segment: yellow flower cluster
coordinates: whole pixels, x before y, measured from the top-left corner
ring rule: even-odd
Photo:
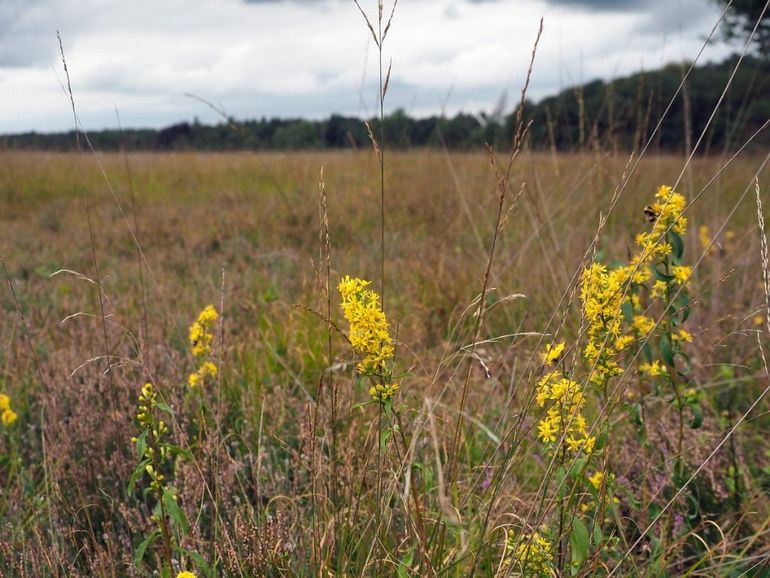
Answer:
[[[674,341],[681,341],[691,343],[693,339],[691,334],[684,329],[680,329],[678,333],[673,335]]]
[[[584,357],[591,366],[590,382],[601,387],[612,377],[621,374],[623,370],[615,360],[617,354],[627,348],[633,341],[633,337],[622,334],[622,306],[628,299],[626,287],[631,275],[631,267],[621,267],[611,270],[598,263],[593,263],[583,271],[581,291],[581,298],[583,305],[583,311],[587,326],[586,332],[588,340],[583,352]]]
[[[649,377],[653,378],[666,375],[668,374],[666,366],[662,366],[658,360],[654,360],[653,362],[649,363],[644,363],[640,365],[638,369],[640,373]]]
[[[596,471],[593,475],[589,476],[588,480],[595,489],[598,490],[601,488],[602,482],[604,478],[604,472],[600,471]]]
[[[386,385],[380,384],[376,384],[369,388],[368,392],[371,397],[381,402],[385,402],[391,399],[398,392],[400,385],[396,382]]]
[[[597,493],[601,492],[603,484],[606,482],[608,489],[604,494],[604,502],[605,504],[609,503],[610,494],[609,489],[614,481],[615,477],[614,474],[605,475],[604,471],[597,471],[588,477],[588,481],[593,488]],[[596,502],[590,498],[580,504],[580,509],[584,514],[597,506]],[[619,503],[619,498],[612,496],[612,503],[617,504]]]
[[[10,403],[10,397],[5,394],[0,394],[0,419],[5,427],[9,427],[15,423],[17,419],[17,415],[12,409]]]
[[[656,324],[655,320],[651,318],[641,314],[634,316],[632,322],[632,326],[638,333],[642,337],[644,337],[655,329]]]
[[[214,337],[213,327],[218,318],[218,314],[213,305],[208,305],[201,311],[196,320],[189,328],[189,338],[192,352],[197,361],[198,367],[195,372],[191,373],[188,378],[188,386],[193,389],[205,385],[207,380],[216,376],[218,371],[217,366],[210,360],[203,359],[211,354],[211,348]]]
[[[394,355],[393,343],[388,331],[388,323],[385,315],[380,306],[379,295],[374,291],[367,288],[371,282],[356,278],[345,276],[337,286],[342,299],[341,306],[345,318],[350,325],[349,340],[354,351],[360,358],[357,368],[361,374],[372,376],[385,376],[387,372],[386,364]]]
[[[563,435],[568,449],[575,452],[582,451],[590,455],[595,444],[595,437],[588,435],[586,420],[582,413],[585,402],[585,394],[580,384],[565,377],[558,371],[552,371],[544,376],[538,383],[536,394],[536,401],[540,407],[544,407],[547,403],[551,402],[546,414],[538,424],[538,436],[545,443],[556,443]]]
[[[213,305],[208,305],[201,311],[196,320],[189,328],[189,338],[193,355],[197,357],[200,357],[210,353],[214,335],[212,330],[214,324],[218,318],[218,314]]]
[[[176,578],[196,578],[195,574],[191,572],[187,571],[183,571],[179,573],[178,573]]]
[[[206,361],[201,364],[197,370],[189,375],[188,382],[189,387],[194,389],[205,383],[207,379],[216,377],[218,370],[216,364],[210,361]]]
[[[552,346],[549,342],[546,346],[545,352],[541,354],[541,358],[545,364],[553,364],[559,360],[563,352],[565,347],[565,343],[561,342]]]
[[[678,265],[673,265],[671,269],[674,279],[681,285],[685,285],[689,279],[692,274],[692,269],[690,266]]]
[[[507,564],[513,564],[516,574],[524,577],[543,576],[554,576],[552,560],[552,546],[549,540],[542,536],[538,531],[531,533],[523,533],[517,538],[515,534],[510,534],[507,539],[506,548],[511,554],[507,560]]]
[[[687,226],[687,219],[682,216],[687,203],[685,198],[680,194],[672,190],[671,186],[660,186],[655,194],[656,202],[646,208],[645,212],[654,225],[649,233],[639,233],[636,238],[636,244],[643,249],[636,259],[635,265],[641,261],[643,265],[656,257],[664,257],[672,254],[672,247],[666,238],[666,234],[669,230],[682,237],[686,232]]]
[[[657,233],[658,237],[662,236],[669,227],[676,233],[680,235],[685,234],[687,226],[687,219],[682,216],[687,204],[686,199],[680,194],[674,191],[671,186],[663,185],[658,188],[655,194],[656,201],[647,209],[652,209],[654,220],[653,233]]]

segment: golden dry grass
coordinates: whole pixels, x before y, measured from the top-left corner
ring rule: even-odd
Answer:
[[[206,303],[223,304],[222,392],[216,467],[211,474],[223,494],[221,507],[230,517],[220,530],[248,550],[250,532],[268,532],[286,557],[274,560],[266,553],[250,567],[254,573],[310,575],[324,568],[338,576],[374,572],[372,553],[349,535],[369,536],[373,489],[363,482],[373,475],[365,450],[371,437],[371,415],[354,405],[368,398],[344,367],[337,377],[341,410],[339,490],[346,496],[340,511],[329,505],[325,398],[318,387],[327,367],[325,323],[306,309],[324,310],[314,265],[319,255],[318,179],[324,166],[331,244],[332,285],[345,273],[379,281],[379,164],[372,153],[98,155],[110,183],[101,175],[96,157],[37,153],[0,153],[0,252],[24,316],[20,317],[13,295],[6,289],[2,302],[0,390],[10,394],[20,413],[17,430],[3,438],[6,497],[0,504],[6,548],[24,548],[27,562],[3,561],[5,572],[122,575],[133,572],[132,546],[148,527],[136,498],[123,493],[132,462],[133,409],[139,386],[150,377],[168,389],[184,431],[190,404],[184,397],[184,380],[191,367],[185,328]],[[406,422],[417,447],[411,460],[433,469],[434,455],[450,445],[462,381],[463,350],[472,332],[465,311],[479,292],[494,225],[497,186],[487,155],[415,151],[389,154],[386,169],[386,309],[398,339],[398,365],[409,374],[402,392]],[[564,302],[629,159],[604,155],[557,155],[523,152],[514,168],[511,188],[527,187],[506,218],[491,273],[487,315],[474,363],[461,451],[457,494],[473,496],[455,516],[474,525],[488,503],[476,491],[496,441],[520,415],[533,374],[532,357],[564,317],[563,337],[574,338],[579,331],[579,302]],[[686,249],[691,263],[703,254],[697,230],[703,224],[713,233],[724,227],[717,249],[703,259],[692,291],[695,374],[709,401],[704,429],[692,433],[687,446],[696,465],[762,389],[754,320],[764,303],[755,210],[751,194],[726,221],[763,159],[738,157],[700,194],[727,158],[696,158],[678,190],[693,200]],[[761,442],[765,417],[754,417],[733,439],[733,449],[705,473],[712,501],[740,499],[733,512],[717,506],[702,519],[715,519],[728,538],[714,540],[712,561],[752,537],[745,559],[766,549],[768,460]],[[608,263],[627,259],[636,233],[646,226],[642,210],[659,184],[674,184],[683,166],[683,157],[644,157],[598,239],[601,259]],[[535,500],[543,464],[532,432],[495,499],[480,572],[494,575],[502,539],[498,528],[524,515]],[[412,550],[409,510],[394,506],[379,560],[390,565]],[[212,562],[227,560],[229,543],[204,523],[188,540]],[[617,424],[624,437],[613,470],[633,487],[637,466],[629,427]],[[446,546],[447,573],[460,576],[469,569],[467,546],[456,527]],[[93,248],[101,277],[113,384],[108,386],[101,319],[95,286],[72,272],[94,279]],[[180,472],[177,484],[191,520],[204,497],[193,472]],[[454,514],[425,486],[426,517],[438,523]],[[687,566],[675,542],[662,564],[674,575]],[[333,365],[350,358],[341,339],[335,335]],[[327,527],[308,535],[311,507]],[[94,223],[92,245],[85,215],[86,200]],[[341,564],[332,542],[347,544]],[[439,402],[426,422],[426,400]],[[266,515],[280,516],[280,527],[269,526]],[[739,489],[726,482],[728,474],[740,477]],[[761,191],[770,189],[766,172],[759,181]],[[638,500],[654,500],[641,485]],[[324,534],[335,523],[335,539]],[[323,503],[307,501],[314,491]],[[641,565],[646,553],[633,553]]]

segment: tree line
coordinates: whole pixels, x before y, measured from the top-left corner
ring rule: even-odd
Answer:
[[[754,56],[746,57],[738,69],[713,119],[709,120],[738,62],[738,56],[723,61],[695,67],[682,85],[689,63],[672,64],[655,71],[644,71],[608,82],[597,80],[566,89],[536,103],[528,100],[524,104],[523,117],[530,125],[528,140],[533,148],[563,151],[600,150],[628,150],[640,147],[652,137],[651,144],[656,150],[682,152],[690,150],[706,128],[699,151],[707,153],[744,145],[770,118],[770,61]],[[112,129],[89,132],[89,138],[95,149],[101,151],[165,151],[200,150],[205,151],[358,149],[371,147],[368,125],[379,142],[382,137],[390,148],[432,147],[456,150],[474,150],[489,145],[502,149],[510,144],[518,111],[514,109],[508,113],[478,114],[460,113],[450,118],[439,116],[413,118],[400,109],[387,115],[381,128],[378,119],[363,119],[335,114],[323,120],[265,118],[250,120],[230,119],[214,126],[196,121],[179,123],[162,129]],[[0,136],[0,148],[70,151],[75,147],[75,131],[56,133],[30,132]],[[770,143],[770,131],[762,130],[750,146],[765,147]]]

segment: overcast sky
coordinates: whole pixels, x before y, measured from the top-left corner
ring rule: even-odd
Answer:
[[[376,100],[377,52],[365,23],[351,0],[0,0],[0,132],[65,130],[72,127],[72,114],[61,84],[65,81],[56,33],[60,29],[79,116],[86,129],[117,127],[116,107],[125,127],[157,127],[197,117],[203,122],[220,122],[218,115],[186,92],[217,104],[236,118],[283,117],[323,118],[332,113],[363,115],[374,113]],[[385,46],[385,59],[393,62],[386,110],[401,108],[416,116],[445,112],[492,110],[505,90],[509,92],[508,107],[518,98],[541,15],[545,21],[529,94],[535,100],[581,81],[618,76],[694,57],[720,14],[713,0],[400,0]],[[706,50],[705,59],[719,59],[728,53],[727,47],[717,43]],[[376,19],[377,0],[360,0],[362,7]]]

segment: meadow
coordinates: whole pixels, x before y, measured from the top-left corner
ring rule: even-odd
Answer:
[[[503,180],[508,155],[421,150],[386,152],[383,260],[380,165],[374,152],[91,154],[0,152],[0,255],[3,265],[0,334],[0,391],[5,412],[0,437],[0,576],[391,576],[766,576],[770,545],[770,454],[767,441],[767,277],[757,203],[770,189],[764,155],[686,157],[674,155],[552,154],[523,147]],[[357,334],[367,322],[386,335]],[[340,287],[345,276],[372,281]],[[674,184],[680,198],[659,187]]]

